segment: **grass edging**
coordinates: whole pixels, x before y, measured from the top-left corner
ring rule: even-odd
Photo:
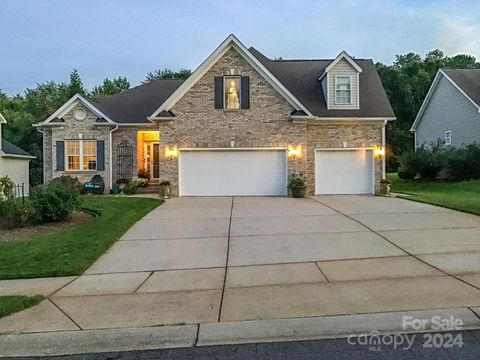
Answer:
[[[5,317],[14,313],[36,305],[41,302],[45,298],[41,295],[28,296],[18,295],[13,295],[11,296],[0,296],[0,318]]]
[[[404,199],[437,206],[474,215],[480,215],[480,180],[454,181],[416,180],[400,180],[397,174],[391,173],[387,175],[391,182],[391,192],[398,194],[397,197]]]
[[[36,236],[31,239],[15,242],[0,244],[0,279],[13,279],[80,275],[107,250],[134,224],[153,209],[162,204],[163,200],[147,198],[92,196],[82,196],[79,208],[94,212],[98,215],[90,221],[60,232]]]

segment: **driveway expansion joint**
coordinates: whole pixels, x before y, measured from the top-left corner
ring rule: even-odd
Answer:
[[[69,315],[59,306],[53,301],[54,300],[49,298],[45,301],[48,301],[54,306],[64,315],[80,330],[83,330],[83,328]]]
[[[225,272],[223,282],[221,297],[219,307],[218,318],[218,322],[222,321],[221,320],[221,317],[225,290],[227,278],[228,267],[229,259],[230,245],[231,229],[233,213],[235,197],[232,197],[231,203],[230,216],[228,229],[227,244],[226,255],[225,268]],[[198,342],[198,337],[197,340]]]
[[[418,256],[406,250],[390,240],[379,232],[366,225],[360,221],[338,210],[333,207],[318,200],[314,198],[310,198],[314,201],[333,210],[365,227],[367,229],[379,236],[389,243],[407,254],[407,255],[412,257],[428,266],[429,266],[442,273],[456,280],[474,288],[480,291],[480,287],[478,287],[460,278],[453,274],[451,274],[440,268],[429,263]]]

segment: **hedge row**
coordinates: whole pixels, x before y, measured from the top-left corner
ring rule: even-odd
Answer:
[[[480,145],[476,144],[471,144],[461,148],[451,148],[440,145],[430,146],[429,147],[423,146],[414,151],[403,154],[400,160],[399,177],[403,179],[412,179],[416,177],[427,179],[435,179],[439,178],[459,181],[461,180],[480,179]]]

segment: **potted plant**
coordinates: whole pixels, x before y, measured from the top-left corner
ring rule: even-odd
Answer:
[[[385,195],[389,195],[390,191],[391,183],[391,181],[387,179],[382,179],[380,182],[380,194]]]
[[[304,179],[302,173],[298,174],[292,174],[289,181],[288,188],[289,188],[293,198],[304,198],[305,196],[305,190],[306,188]]]
[[[168,199],[168,195],[170,194],[170,182],[166,180],[160,182],[160,193],[159,195],[165,199]]]

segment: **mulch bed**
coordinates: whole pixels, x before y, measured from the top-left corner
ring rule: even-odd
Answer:
[[[21,228],[13,229],[0,229],[0,241],[8,242],[12,241],[27,240],[38,235],[44,235],[67,229],[89,221],[95,218],[95,216],[89,213],[81,211],[74,211],[68,219],[62,222],[54,223],[49,223]]]

